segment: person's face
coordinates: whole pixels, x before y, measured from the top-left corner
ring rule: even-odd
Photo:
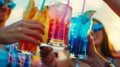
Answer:
[[[8,3],[12,2],[12,0],[1,0],[0,9],[0,25],[1,23],[5,23],[5,22],[8,18],[11,12],[11,8],[9,7]],[[4,2],[4,3],[3,4],[3,2]]]
[[[94,39],[96,46],[98,45],[102,45],[101,44],[103,40],[103,36],[104,38],[103,34],[103,30],[101,29],[100,29],[96,31],[93,30],[92,33],[92,35]],[[96,22],[92,23],[95,24],[99,24]]]

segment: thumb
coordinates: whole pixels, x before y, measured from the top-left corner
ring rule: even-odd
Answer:
[[[88,49],[87,53],[88,51],[88,56],[91,57],[97,56],[96,55],[96,53],[97,51],[95,47],[95,43],[93,38],[91,34],[89,34],[88,37],[89,44],[88,45]]]
[[[89,34],[88,37],[89,44],[89,48],[91,48],[95,47],[94,39],[93,38],[91,34]]]

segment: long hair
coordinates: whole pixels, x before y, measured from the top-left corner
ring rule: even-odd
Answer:
[[[102,29],[103,35],[103,39],[100,49],[101,47],[101,53],[102,53],[104,57],[114,57],[116,52],[115,51],[112,45],[109,41],[106,31],[104,27],[104,25]],[[96,22],[103,25],[100,21],[94,18],[93,19],[93,23],[95,21]]]

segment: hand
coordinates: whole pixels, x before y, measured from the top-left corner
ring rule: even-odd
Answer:
[[[97,51],[95,47],[95,44],[93,39],[91,35],[88,36],[89,41],[87,55],[88,53],[88,57],[86,61],[85,59],[84,62],[92,66],[93,67],[104,67],[106,65],[104,65],[106,61],[107,63],[107,61],[103,56],[102,58],[102,54],[101,56]]]
[[[39,42],[34,38],[30,36],[33,36],[38,37],[41,42],[42,40],[41,34],[44,34],[44,26],[40,23],[36,21],[32,20],[21,20],[17,22],[8,26],[0,28],[0,43],[3,44],[9,44],[17,42],[21,42],[19,41],[24,40],[29,41],[35,44],[39,44]]]
[[[88,52],[87,50],[88,56],[88,60],[92,60],[94,58],[99,55],[99,54],[96,49],[95,46],[94,40],[92,36],[90,34],[88,37],[89,42],[88,47]]]
[[[42,63],[47,64],[51,64],[51,60],[55,59],[54,58],[54,56],[53,49],[51,47],[45,46],[40,46],[40,54]]]

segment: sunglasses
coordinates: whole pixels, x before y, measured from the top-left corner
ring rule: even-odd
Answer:
[[[16,5],[14,2],[8,2],[8,6],[10,9],[14,9]],[[5,4],[6,0],[0,0],[0,7],[1,7]]]
[[[95,32],[99,31],[103,29],[103,25],[99,23],[100,24],[93,24],[92,26],[92,30]]]

